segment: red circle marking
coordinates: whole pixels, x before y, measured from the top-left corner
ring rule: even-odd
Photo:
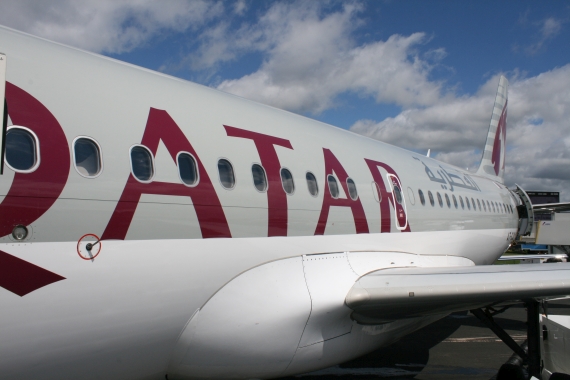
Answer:
[[[101,251],[102,244],[98,236],[94,234],[89,233],[82,236],[79,240],[77,246],[77,252],[80,257],[81,258],[85,260],[93,260]],[[92,236],[93,237],[98,241],[99,241],[99,249],[96,254],[91,257],[86,257],[81,254],[80,247],[82,240],[88,236]]]

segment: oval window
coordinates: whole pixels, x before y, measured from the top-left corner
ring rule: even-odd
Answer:
[[[478,199],[477,198],[477,202],[479,210],[480,212],[482,210],[480,200]]]
[[[485,203],[485,200],[482,200],[483,208],[486,213],[487,211],[487,207]]]
[[[445,193],[445,197],[448,208],[452,207],[451,206],[450,198],[449,197],[447,193]]]
[[[458,208],[458,203],[456,198],[455,195],[452,195],[453,202],[456,209]]]
[[[197,163],[193,156],[187,153],[179,153],[177,158],[178,168],[180,178],[184,184],[191,186],[195,185],[198,181],[199,176],[197,168]]]
[[[466,197],[465,199],[467,207],[470,211],[471,207],[470,203],[469,198]]]
[[[267,188],[267,181],[265,172],[262,166],[258,164],[253,164],[252,167],[252,174],[254,185],[257,190],[261,192],[264,192]]]
[[[328,185],[331,196],[336,199],[339,195],[339,191],[338,184],[335,177],[331,175],[328,175],[327,178]]]
[[[5,154],[6,162],[14,171],[30,171],[34,169],[39,162],[39,151],[37,141],[35,137],[31,132],[24,128],[12,127],[6,132],[5,143]]]
[[[492,209],[490,204],[489,201],[486,201],[487,207],[489,212],[492,212]]]
[[[75,166],[79,174],[86,177],[96,177],[101,171],[102,164],[100,150],[98,145],[94,140],[83,137],[75,139],[73,151]]]
[[[131,155],[131,164],[132,174],[140,181],[147,182],[151,180],[154,174],[154,168],[152,154],[146,147],[142,146],[135,146],[131,148],[130,157]]]
[[[355,183],[354,182],[351,178],[348,178],[346,181],[349,193],[349,195],[352,200],[356,200],[358,197],[358,195]]]
[[[472,206],[473,206],[473,210],[475,211],[477,210],[476,205],[476,204],[473,198],[471,198]]]
[[[438,204],[439,202],[440,207],[443,207],[443,201],[441,196],[439,192],[437,192]]]
[[[464,202],[462,196],[459,196],[460,203],[463,210],[465,208],[464,206]]]
[[[312,196],[317,196],[318,194],[318,184],[315,176],[311,172],[307,172],[306,175],[306,179],[309,192]]]
[[[233,188],[235,185],[235,177],[232,165],[228,160],[224,159],[220,159],[218,162],[218,166],[219,178],[221,183],[224,188],[229,189]]]
[[[288,169],[282,168],[281,171],[281,178],[284,191],[288,194],[292,194],[294,191],[294,183],[293,178],[291,173]]]
[[[418,192],[420,200],[422,205],[425,205],[425,198],[423,193],[421,189],[419,189]]]
[[[434,206],[434,198],[431,192],[432,191],[428,191],[428,197],[430,201],[431,206]]]

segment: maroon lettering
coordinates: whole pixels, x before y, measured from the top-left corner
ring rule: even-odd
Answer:
[[[159,182],[152,182],[147,184],[138,182],[131,173],[119,201],[103,234],[101,239],[125,239],[129,227],[142,194],[186,196],[192,199],[203,238],[231,237],[230,230],[221,204],[210,179],[193,147],[179,127],[166,111],[151,108],[149,114],[141,144],[147,146],[155,156],[160,141],[161,139],[175,162],[178,152],[184,151],[189,152],[196,158],[200,181],[195,187],[189,187],[182,184]]]
[[[347,207],[351,208],[356,229],[356,233],[369,233],[369,229],[364,210],[359,197],[355,200],[348,198],[333,198],[329,191],[324,190],[323,202],[317,226],[314,235],[323,235],[327,224],[330,207],[334,206],[339,207]],[[346,180],[349,177],[339,161],[336,157],[329,149],[323,148],[325,167],[325,176],[324,187],[328,185],[327,176],[335,173],[345,193],[349,194]]]
[[[395,210],[399,225],[402,226],[406,225],[407,219],[404,209],[402,205],[394,201],[392,192],[387,190],[385,183],[379,168],[383,168],[387,173],[396,177],[398,182],[394,179],[392,179],[392,185],[395,186],[400,182],[399,177],[393,169],[388,165],[384,163],[367,159],[365,159],[376,185],[380,200],[381,229],[380,230],[381,233],[387,233],[391,232],[391,219],[390,202],[395,209]],[[405,232],[411,232],[409,222],[404,230],[401,231]]]
[[[293,149],[290,141],[285,139],[224,125],[228,136],[243,138],[253,140],[259,155],[262,165],[266,172],[268,183],[267,195],[268,205],[268,236],[287,236],[288,217],[287,196],[281,185],[280,171],[281,167],[279,159],[276,152],[275,146],[281,146],[289,149]]]
[[[70,161],[69,150],[66,137],[58,121],[45,106],[32,96],[13,84],[6,82],[6,98],[10,118],[15,125],[27,127],[37,135],[40,143],[40,155],[41,163],[35,171],[30,173],[15,173],[11,187],[0,205],[0,237],[11,233],[16,224],[30,225],[44,214],[56,201],[66,184],[70,168]]]
[[[4,252],[0,250],[0,286],[20,296],[23,296],[42,287],[61,280],[66,279],[61,276]]]

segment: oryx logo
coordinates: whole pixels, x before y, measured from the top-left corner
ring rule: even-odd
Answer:
[[[492,154],[492,162],[494,166],[495,175],[499,176],[500,170],[505,168],[506,141],[506,129],[507,107],[507,102],[505,102],[500,119],[499,120],[495,136]]]

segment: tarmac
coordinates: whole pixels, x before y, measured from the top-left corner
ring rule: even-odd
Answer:
[[[393,344],[362,357],[343,364],[307,374],[287,378],[291,380],[349,380],[387,379],[400,380],[407,379],[430,380],[457,380],[461,379],[490,380],[495,378],[500,367],[514,354],[493,332],[468,311],[452,314],[405,337]],[[526,338],[526,310],[523,304],[519,304],[494,317],[495,321],[509,333],[517,343],[521,344]],[[548,302],[548,314],[570,315],[570,300]]]

